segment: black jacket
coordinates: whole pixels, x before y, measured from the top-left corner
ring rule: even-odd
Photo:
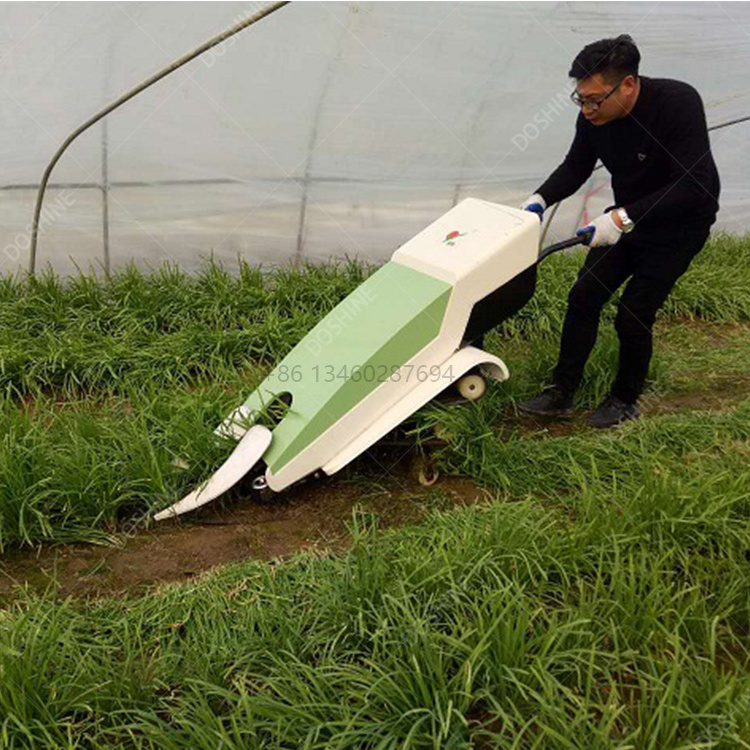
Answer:
[[[637,227],[662,228],[678,225],[707,226],[715,222],[720,188],[719,175],[711,153],[703,105],[699,94],[691,85],[680,81],[641,76],[641,90],[632,111],[625,117],[600,126],[592,125],[579,113],[573,143],[564,161],[537,191],[549,206],[573,194],[590,177],[598,157],[610,172],[616,205],[624,208]]]

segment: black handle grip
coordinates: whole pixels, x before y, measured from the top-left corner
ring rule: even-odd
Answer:
[[[593,228],[589,230],[566,240],[551,245],[544,249],[539,255],[537,259],[537,264],[552,254],[577,245],[582,244],[588,245],[593,237],[594,232]]]

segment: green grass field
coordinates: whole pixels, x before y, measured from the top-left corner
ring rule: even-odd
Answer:
[[[554,365],[566,296],[582,256],[554,257],[540,269],[540,290],[523,312],[488,337],[487,347],[507,361],[513,377],[474,404],[427,408],[418,416],[419,431],[439,421],[452,440],[438,457],[445,471],[469,476],[491,492],[493,501],[477,507],[432,511],[423,523],[383,531],[364,506],[350,518],[351,547],[339,553],[302,553],[274,562],[248,561],[208,572],[198,579],[127,597],[88,601],[20,590],[0,610],[0,748],[370,748],[689,749],[750,747],[750,239],[717,235],[696,260],[658,320],[658,343],[641,420],[603,434],[580,425],[556,433],[518,420],[513,403],[536,391]],[[0,548],[73,541],[107,542],[127,521],[169,504],[212,471],[229,449],[213,443],[211,430],[319,318],[373,270],[351,263],[262,274],[246,266],[236,278],[209,264],[198,278],[167,267],[147,276],[131,268],[105,281],[84,277],[65,283],[51,276],[0,282]],[[618,356],[610,306],[579,399],[581,409],[593,405],[606,391]],[[171,464],[176,456],[188,459],[187,471]]]

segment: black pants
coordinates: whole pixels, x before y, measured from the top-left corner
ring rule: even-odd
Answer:
[[[699,228],[679,228],[668,236],[656,236],[637,232],[624,235],[616,245],[590,250],[569,295],[561,342],[559,360],[553,374],[554,382],[564,390],[575,391],[581,380],[585,364],[596,341],[601,310],[612,295],[630,277],[619,302],[615,322],[620,344],[618,371],[611,393],[627,403],[634,403],[643,389],[652,353],[652,329],[657,312],[663,305],[678,278],[686,271],[695,255],[701,250],[709,234],[709,226]]]

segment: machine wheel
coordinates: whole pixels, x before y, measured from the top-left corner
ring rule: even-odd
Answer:
[[[427,487],[434,485],[438,480],[440,476],[439,470],[438,470],[429,454],[420,454],[412,459],[410,470],[411,477],[420,483],[420,485]]]
[[[454,437],[449,428],[439,422],[433,426],[434,440],[441,444],[451,443]]]
[[[249,498],[254,502],[261,504],[268,504],[274,501],[277,494],[269,488],[264,474],[258,474],[251,479],[249,490]]]
[[[483,396],[487,387],[485,378],[481,375],[477,373],[470,373],[459,378],[456,384],[456,388],[461,396],[465,399],[471,401],[477,400]]]

